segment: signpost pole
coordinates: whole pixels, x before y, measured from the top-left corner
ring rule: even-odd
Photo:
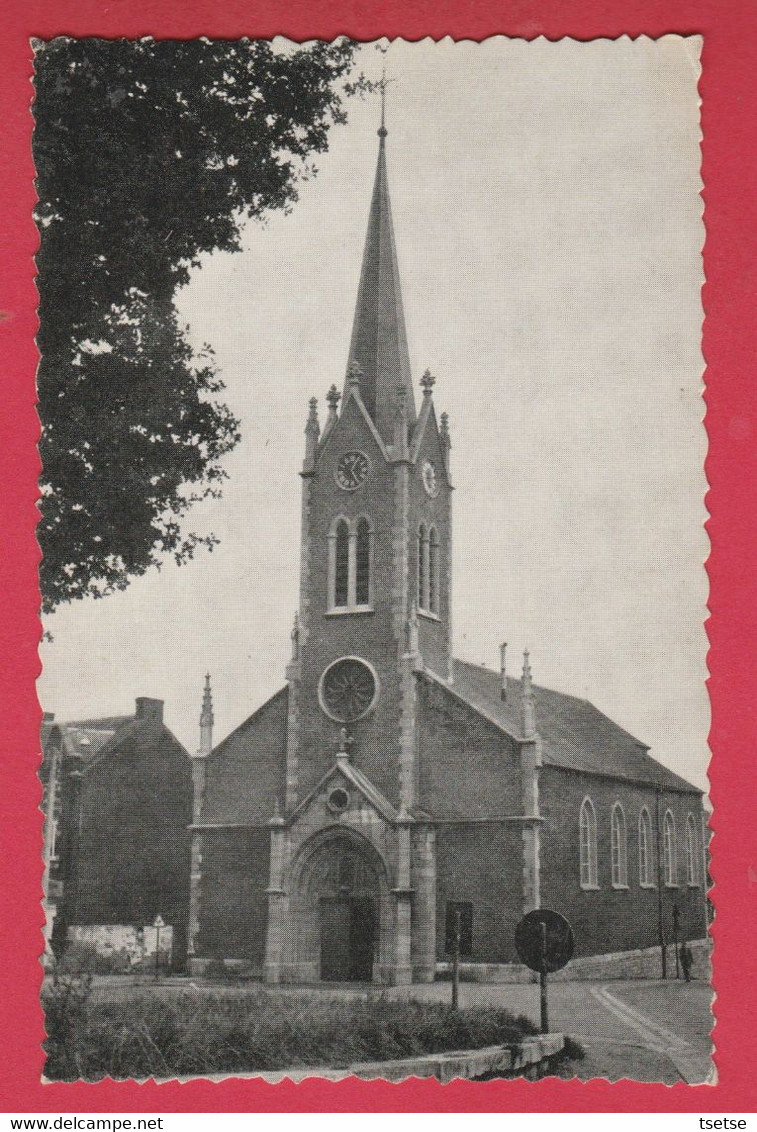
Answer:
[[[155,963],[154,978],[156,982],[159,980],[160,954],[160,929],[166,926],[162,916],[158,913],[153,922],[153,926],[156,932],[155,945]]]
[[[667,979],[667,948],[664,929],[663,900],[663,886],[664,858],[661,829],[660,798],[660,790],[659,786],[655,789],[656,809],[656,833],[657,867],[658,927],[659,942],[661,957],[661,979]]]
[[[457,1011],[459,1007],[459,964],[461,933],[461,912],[458,908],[455,912],[454,944],[453,955],[452,980],[452,1008]]]
[[[540,981],[540,1000],[541,1032],[545,1034],[549,1032],[548,1015],[547,984],[547,930],[546,923],[542,922],[540,925],[541,931],[541,968],[539,973]]]
[[[675,975],[676,979],[680,979],[679,946],[679,910],[677,902],[674,902],[672,911],[674,944],[675,956]]]

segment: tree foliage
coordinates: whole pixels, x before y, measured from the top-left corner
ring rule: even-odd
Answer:
[[[294,204],[298,182],[313,172],[312,155],[326,150],[330,127],[345,120],[344,97],[361,85],[347,82],[356,47],[347,41],[279,50],[266,41],[185,41],[58,39],[37,46],[34,152],[38,178],[40,245],[37,261],[40,308],[38,396],[42,423],[41,580],[44,610],[85,595],[102,596],[124,586],[168,554],[183,563],[201,542],[211,547],[215,539],[187,533],[181,520],[192,503],[218,492],[224,473],[220,460],[239,440],[238,422],[217,397],[223,388],[209,354],[194,356],[175,314],[173,298],[202,252],[239,250],[242,223]]]

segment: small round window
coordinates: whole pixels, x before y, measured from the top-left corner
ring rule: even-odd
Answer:
[[[328,797],[328,806],[334,812],[339,813],[343,812],[348,808],[350,799],[347,790],[342,787],[337,787],[331,791]]]

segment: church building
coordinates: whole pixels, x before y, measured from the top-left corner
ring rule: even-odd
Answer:
[[[451,653],[452,473],[449,421],[434,405],[434,379],[428,371],[420,378],[418,402],[411,375],[387,177],[386,130],[383,125],[344,388],[330,387],[322,425],[314,398],[309,404],[302,471],[300,597],[285,685],[214,748],[210,683],[206,682],[199,749],[192,760],[194,789],[189,920],[190,970],[201,971],[212,959],[229,961],[270,983],[346,980],[395,985],[434,980],[449,959],[456,923],[464,962],[488,968],[517,964],[513,930],[523,914],[542,905],[563,913],[572,924],[578,957],[628,953],[707,936],[702,792],[652,759],[647,748],[586,701],[535,685],[527,652],[515,678],[507,673],[504,645],[499,672],[456,660]]]

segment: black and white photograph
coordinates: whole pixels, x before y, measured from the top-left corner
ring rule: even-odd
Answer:
[[[304,1079],[510,1078],[713,1083],[709,863],[706,531],[702,326],[701,36],[656,38],[329,41],[57,38],[33,44],[39,334],[41,660],[44,938],[40,940],[47,1080]]]

